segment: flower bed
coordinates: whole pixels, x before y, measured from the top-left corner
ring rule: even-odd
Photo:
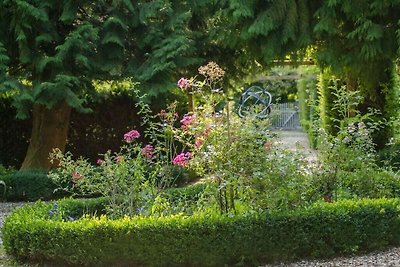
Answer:
[[[7,218],[3,231],[4,245],[7,253],[20,258],[38,261],[51,261],[76,265],[113,266],[218,266],[241,263],[253,265],[274,261],[291,260],[302,258],[327,257],[382,248],[400,243],[400,199],[390,199],[342,201],[332,204],[318,204],[309,208],[287,212],[279,212],[259,214],[223,215],[214,214],[174,215],[163,217],[144,217],[140,216],[115,220],[110,220],[103,216],[88,216],[78,217],[84,213],[96,214],[95,209],[100,209],[99,215],[104,204],[104,200],[60,200],[57,205],[40,203],[18,209]]]

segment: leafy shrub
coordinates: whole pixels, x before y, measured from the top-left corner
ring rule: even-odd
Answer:
[[[57,186],[47,174],[43,172],[39,171],[19,171],[17,172],[10,172],[10,173],[0,177],[0,180],[4,181],[6,185],[6,193],[4,199],[8,201],[32,201],[41,199],[44,200],[56,199],[61,197],[66,196],[66,193],[61,191],[55,191]]]
[[[17,171],[14,168],[10,167],[6,167],[2,165],[0,165],[0,180],[1,180],[3,176],[14,173],[15,172]]]
[[[207,184],[203,184],[199,183],[199,184],[192,185],[184,187],[178,188],[170,188],[165,190],[164,192],[170,202],[174,203],[184,200],[188,200],[194,202],[195,202],[199,199],[199,195],[205,190]]]
[[[267,152],[262,161],[257,162],[259,170],[254,172],[248,183],[248,189],[251,203],[254,208],[273,210],[279,210],[292,209],[307,206],[316,201],[317,197],[316,191],[312,184],[313,180],[311,174],[308,170],[308,162],[304,160],[304,156],[302,154],[274,147]]]
[[[218,266],[238,264],[255,265],[273,261],[292,260],[300,258],[328,257],[382,248],[400,243],[400,199],[380,199],[376,200],[341,201],[333,204],[319,204],[308,208],[289,212],[231,216],[212,214],[196,214],[192,216],[144,217],[125,218],[116,220],[109,220],[104,217],[85,217],[70,222],[66,217],[53,218],[48,214],[53,208],[52,204],[39,203],[18,209],[8,217],[4,225],[3,234],[4,245],[7,253],[20,258],[39,261],[45,260],[78,265],[113,266],[117,265],[130,266]],[[78,206],[77,200],[60,201],[58,206]]]
[[[393,169],[394,170],[399,170],[400,168],[400,143],[396,143],[391,145],[384,148],[378,152],[378,160],[381,166],[387,166]]]
[[[373,169],[369,168],[365,168],[359,170],[355,172],[344,172],[340,175],[344,176],[341,180],[343,181],[341,196],[343,198],[380,198],[384,197],[389,198],[396,197],[400,196],[400,177],[397,173],[390,170],[386,170],[378,168]]]
[[[111,150],[104,155],[104,159],[99,159],[98,166],[93,166],[88,160],[81,158],[73,161],[71,153],[62,154],[60,150],[55,150],[51,157],[59,162],[59,168],[49,174],[54,182],[67,192],[82,194],[100,194],[105,197],[110,202],[107,206],[108,214],[115,217],[127,215],[132,216],[136,214],[138,208],[147,207],[151,202],[155,193],[155,180],[158,169],[148,170],[149,161],[141,155],[141,146],[133,142],[130,146],[126,146],[119,154],[111,154]],[[138,131],[134,131],[136,135],[139,135]]]

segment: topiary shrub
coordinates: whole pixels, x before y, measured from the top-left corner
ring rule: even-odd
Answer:
[[[240,263],[246,265],[258,265],[268,262],[292,260],[302,258],[329,257],[345,254],[382,248],[400,243],[400,199],[379,199],[375,200],[343,201],[332,204],[323,203],[304,209],[288,212],[279,212],[245,215],[196,214],[192,216],[177,215],[164,217],[146,217],[140,216],[115,220],[110,220],[103,216],[85,217],[75,220],[69,220],[68,209],[75,210],[75,215],[79,214],[77,207],[81,206],[93,214],[96,200],[91,200],[82,204],[81,200],[59,201],[56,209],[54,204],[39,203],[21,208],[7,217],[3,230],[4,247],[8,253],[21,259],[40,261],[51,261],[60,264],[66,264],[94,266],[215,266],[232,265]]]
[[[61,191],[57,191],[57,186],[53,182],[46,172],[38,171],[34,171],[21,171],[11,172],[5,175],[0,176],[0,180],[4,182],[6,186],[5,196],[2,196],[3,200],[12,201],[33,201],[41,199],[44,200],[56,199],[67,195],[66,193]]]

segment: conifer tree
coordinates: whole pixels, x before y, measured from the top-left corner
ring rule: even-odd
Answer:
[[[65,147],[71,108],[85,112],[84,96],[95,92],[91,81],[101,79],[114,80],[132,77],[144,87],[149,89],[148,94],[155,95],[167,90],[175,83],[177,73],[200,64],[201,59],[194,45],[196,34],[190,30],[189,24],[194,13],[189,9],[206,4],[210,1],[200,1],[196,5],[183,1],[156,0],[150,1],[112,0],[89,1],[63,0],[59,1],[47,0],[0,1],[0,94],[9,91],[15,95],[14,105],[18,108],[18,116],[22,118],[32,115],[33,126],[30,144],[21,169],[47,169],[51,167],[48,156],[52,149]]]
[[[384,118],[388,120],[397,113],[399,106],[392,83],[393,64],[398,55],[400,41],[398,37],[400,33],[399,23],[400,2],[395,0],[384,1],[378,0],[358,1],[336,0],[334,1],[320,1],[318,9],[315,13],[317,21],[314,27],[315,37],[319,40],[317,48],[318,61],[321,65],[331,67],[332,71],[346,82],[349,90],[361,90],[365,99],[361,107],[364,112],[370,107],[380,110]],[[391,135],[391,128],[387,126],[374,135],[374,142],[381,148],[388,140]]]

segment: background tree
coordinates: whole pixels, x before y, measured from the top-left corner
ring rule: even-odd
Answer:
[[[41,0],[17,1],[1,1],[0,6],[0,50],[1,92],[12,91],[15,96],[14,104],[18,109],[18,117],[22,118],[32,115],[33,124],[30,144],[21,169],[35,168],[46,169],[51,167],[48,157],[49,152],[54,148],[65,149],[71,107],[83,112],[90,111],[84,106],[85,97],[89,94],[94,94],[93,80],[104,79],[117,80],[132,76],[138,81],[142,82],[144,88],[152,88],[146,92],[151,96],[167,91],[175,81],[178,72],[199,64],[201,60],[194,44],[196,35],[188,27],[192,14],[187,2],[162,0],[154,1],[79,1],[67,0],[61,1]]]
[[[336,0],[338,1],[320,1],[318,9],[315,14],[317,22],[313,28],[317,39],[317,57],[319,64],[323,67],[328,67],[346,84],[348,91],[360,90],[364,98],[361,108],[361,112],[365,112],[370,108],[375,108],[383,114],[379,118],[389,121],[391,117],[396,116],[399,108],[397,90],[393,85],[393,64],[398,55],[400,37],[399,22],[400,3],[396,1],[381,1],[375,0],[361,1]],[[387,125],[374,135],[374,141],[380,148],[384,145],[392,134],[391,126]]]

